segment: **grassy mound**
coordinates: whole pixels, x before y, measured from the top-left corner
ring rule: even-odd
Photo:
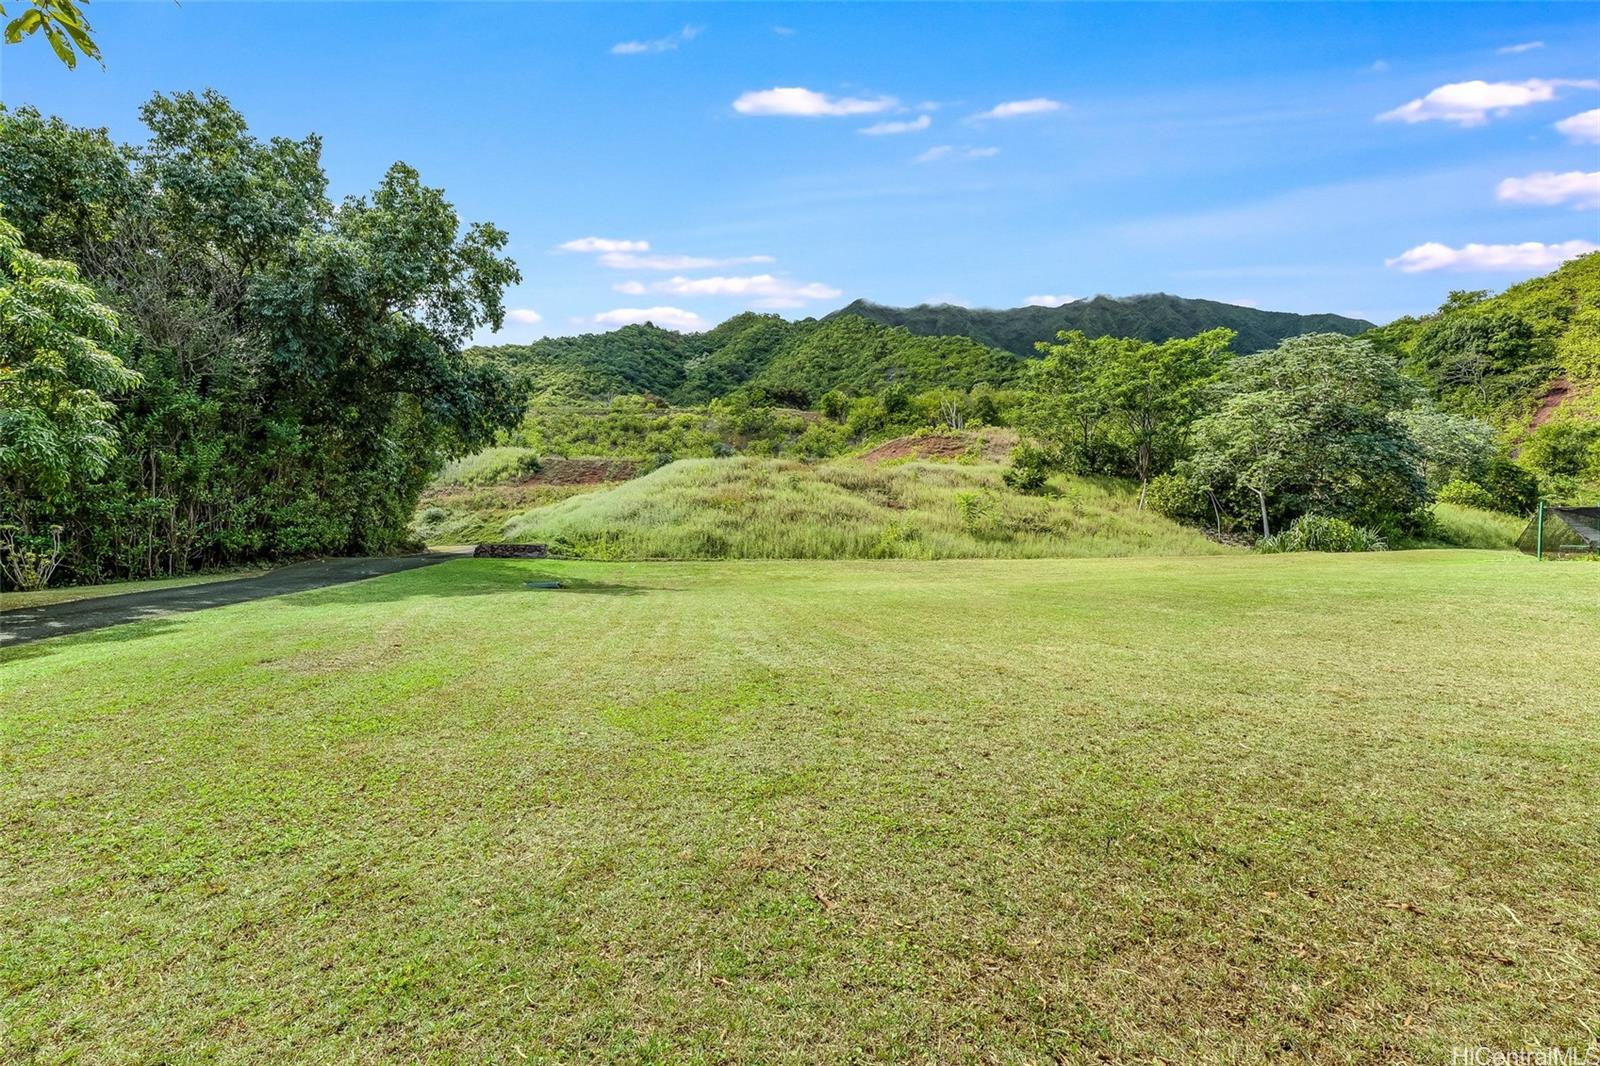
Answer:
[[[680,461],[618,487],[531,510],[506,523],[504,540],[549,542],[571,557],[593,559],[1018,558],[1206,554],[1228,552],[1197,532],[1136,508],[1133,493],[1121,483],[1059,478],[1047,495],[1027,496],[1006,488],[997,465],[957,465],[911,462],[879,467],[844,460],[818,465],[743,457]]]

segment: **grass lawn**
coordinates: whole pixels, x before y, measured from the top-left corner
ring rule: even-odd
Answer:
[[[1510,553],[1446,552],[1031,561],[550,564],[466,560],[340,587],[0,651],[0,1061],[9,1062],[947,1061],[1448,1062],[1451,1045],[1588,1045],[1600,1027],[1600,567],[1540,564]],[[559,573],[573,587],[525,592],[522,580]]]

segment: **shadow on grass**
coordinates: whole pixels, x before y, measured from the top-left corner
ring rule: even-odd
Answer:
[[[50,655],[68,647],[133,642],[163,633],[176,627],[181,615],[169,615],[141,621],[118,622],[104,628],[87,631],[77,630],[66,633],[30,637],[28,641],[0,645],[0,667]],[[53,637],[73,637],[70,646]]]
[[[335,607],[400,602],[408,599],[494,595],[515,592],[531,595],[565,594],[627,596],[672,590],[591,580],[534,568],[525,560],[470,560],[470,565],[436,566],[449,558],[419,558],[391,560],[345,560],[283,568],[264,577],[77,601],[0,615],[0,665],[40,657],[67,646],[55,638],[74,637],[72,645],[132,641],[166,632],[183,616],[202,610],[271,598],[291,607]],[[528,589],[526,583],[560,582],[561,588]]]
[[[539,568],[539,564],[523,560],[476,559],[463,561],[470,565],[452,565],[400,574],[384,581],[366,581],[297,594],[283,599],[287,606],[331,606],[387,603],[422,597],[450,598],[501,594],[515,592],[529,595],[576,594],[630,596],[671,590],[660,587],[623,584],[587,579]],[[527,588],[528,583],[558,582],[561,588]]]

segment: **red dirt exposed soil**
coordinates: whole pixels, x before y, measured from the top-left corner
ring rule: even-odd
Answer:
[[[1562,377],[1553,382],[1541,400],[1538,408],[1530,420],[1528,427],[1530,431],[1535,430],[1549,420],[1559,406],[1571,396],[1573,391],[1572,383],[1567,378]]]
[[[969,438],[954,436],[900,437],[886,442],[861,455],[864,462],[874,462],[910,458],[955,459],[966,453],[973,442]]]
[[[629,480],[633,477],[637,465],[633,460],[619,459],[543,457],[539,473],[518,481],[523,485],[590,485]]]
[[[976,444],[983,459],[992,463],[1004,460],[1015,441],[1015,436],[1003,431],[985,430],[980,432],[900,437],[883,443],[863,454],[861,460],[871,463],[913,458],[950,461],[969,455]]]

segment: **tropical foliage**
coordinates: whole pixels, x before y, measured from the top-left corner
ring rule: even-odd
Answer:
[[[142,145],[116,145],[103,130],[77,129],[28,109],[0,113],[0,199],[33,257],[12,260],[37,273],[41,255],[71,261],[120,323],[119,355],[144,382],[112,412],[91,395],[81,404],[90,465],[76,462],[72,492],[47,492],[52,466],[40,459],[6,475],[7,510],[22,506],[35,526],[61,525],[66,566],[77,579],[151,575],[257,557],[386,550],[402,542],[418,493],[447,457],[479,449],[519,419],[522,405],[502,370],[461,353],[473,330],[502,321],[501,293],[518,275],[501,253],[506,235],[489,224],[463,227],[450,203],[404,164],[393,165],[370,196],[329,201],[317,138],[259,140],[223,97],[187,94],[154,97],[140,112],[150,136]],[[90,394],[132,382],[102,361],[95,381],[86,349],[75,365]],[[103,346],[112,316],[79,312],[67,318]]]
[[[70,70],[76,67],[79,53],[97,62],[101,62],[101,54],[92,36],[92,28],[76,0],[26,0],[25,9],[5,24],[4,39],[6,44],[18,44],[26,37],[42,33],[59,60]],[[0,3],[0,20],[9,15],[6,6]]]

